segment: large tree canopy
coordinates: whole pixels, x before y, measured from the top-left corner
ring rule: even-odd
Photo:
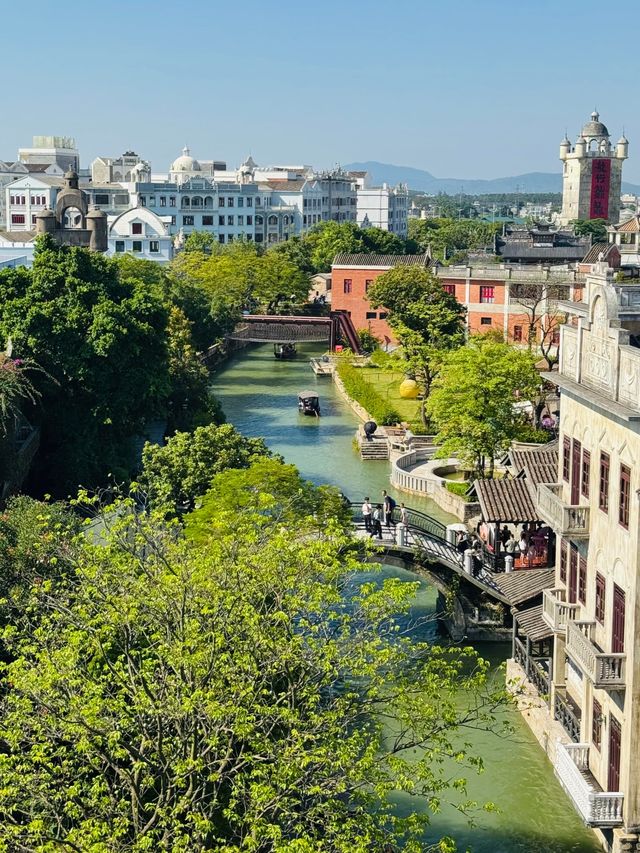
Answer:
[[[177,525],[168,527],[125,504],[104,515],[99,543],[50,528],[46,532],[66,555],[67,570],[62,578],[25,585],[22,603],[2,638],[10,661],[1,665],[4,683],[0,721],[0,849],[82,853],[219,853],[380,853],[401,848],[412,853],[434,849],[422,833],[443,799],[464,798],[464,767],[474,763],[458,732],[460,725],[488,725],[495,696],[485,694],[486,668],[470,650],[440,648],[403,637],[395,617],[406,612],[416,585],[388,579],[382,584],[362,580],[356,546],[331,506],[339,497],[317,490],[286,467],[280,475],[263,462],[264,468],[218,474],[196,540],[184,540]],[[394,794],[400,790],[418,798],[406,818],[395,813]]]
[[[466,310],[453,295],[446,292],[435,275],[425,268],[413,266],[398,266],[379,276],[370,288],[368,294],[372,307],[385,307],[388,312],[388,321],[402,345],[407,371],[413,374],[421,387],[424,400],[429,396],[431,386],[445,352],[461,345],[464,341],[464,322]],[[426,425],[424,401],[421,410],[423,421]]]
[[[495,458],[506,451],[513,440],[526,440],[532,437],[532,428],[515,406],[518,401],[534,400],[538,393],[540,378],[535,368],[535,358],[532,353],[515,348],[492,335],[472,337],[467,345],[452,352],[447,356],[427,403],[427,409],[438,430],[436,441],[441,445],[440,455],[459,457],[479,477],[493,477]]]
[[[47,237],[40,239],[32,268],[0,271],[0,334],[5,341],[12,339],[15,355],[32,358],[45,372],[32,374],[32,382],[42,397],[42,460],[39,466],[41,486],[59,495],[77,488],[78,483],[97,484],[110,472],[124,477],[130,455],[129,442],[149,418],[163,414],[170,387],[166,341],[167,310],[159,292],[103,256],[80,249],[58,247]]]

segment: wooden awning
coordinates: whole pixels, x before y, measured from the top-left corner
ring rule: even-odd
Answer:
[[[473,485],[480,504],[483,520],[489,523],[524,523],[538,520],[538,515],[529,489],[524,479],[501,479],[497,480],[476,480]]]
[[[545,639],[553,635],[553,631],[544,620],[542,616],[542,604],[513,614],[514,621],[516,621],[519,631],[531,640],[531,642],[537,642]]]
[[[517,606],[541,594],[544,589],[551,588],[554,584],[555,569],[525,569],[502,574],[495,574],[493,578],[496,585],[513,606]]]

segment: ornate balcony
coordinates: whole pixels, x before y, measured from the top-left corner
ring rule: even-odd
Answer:
[[[557,745],[555,772],[561,783],[571,798],[576,808],[587,824],[591,826],[610,827],[619,825],[623,822],[622,813],[624,795],[620,792],[603,792],[589,769],[589,745],[581,743],[564,744],[560,742]]]
[[[564,633],[569,621],[573,621],[579,617],[580,609],[580,605],[576,603],[570,603],[566,601],[566,590],[562,589],[545,589],[543,592],[543,608],[542,615],[544,620],[551,629],[557,633]]]
[[[537,491],[537,507],[542,519],[548,523],[558,535],[568,538],[586,538],[589,534],[590,507],[565,504],[562,499],[562,484],[539,484]]]
[[[568,622],[567,629],[566,652],[579,666],[597,688],[609,690],[620,690],[625,688],[626,676],[626,655],[622,653],[604,653],[594,644],[593,637],[595,622],[591,621]]]

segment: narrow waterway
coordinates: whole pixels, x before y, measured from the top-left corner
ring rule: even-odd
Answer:
[[[383,488],[388,488],[388,462],[361,462],[352,445],[358,420],[338,394],[330,378],[315,378],[307,360],[321,351],[318,347],[300,347],[297,360],[277,361],[269,345],[248,349],[234,356],[213,376],[212,385],[223,406],[227,419],[246,435],[264,437],[269,447],[297,466],[304,476],[317,483],[333,483],[354,501],[368,495],[377,500]],[[599,848],[592,833],[582,825],[553,773],[553,769],[518,713],[508,712],[516,734],[505,740],[492,734],[470,730],[463,734],[475,753],[484,758],[485,770],[480,776],[469,775],[469,796],[479,802],[493,801],[499,808],[499,813],[480,813],[473,828],[454,807],[446,807],[433,820],[430,836],[453,835],[462,851],[468,847],[475,853],[595,853]],[[422,579],[407,623],[420,639],[436,639],[438,628],[435,620],[436,590]],[[297,392],[316,388],[320,397],[322,416],[319,420],[298,415]],[[483,644],[477,650],[497,668],[510,652],[504,644]],[[406,496],[406,504],[420,508],[446,522],[451,519],[429,500]],[[386,566],[382,574],[415,581],[416,575]],[[407,797],[399,800],[399,809],[413,806]]]

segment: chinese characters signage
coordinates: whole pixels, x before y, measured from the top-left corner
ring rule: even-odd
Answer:
[[[590,200],[590,219],[601,218],[608,219],[608,210],[610,183],[611,163],[609,159],[593,159],[592,164],[591,193]]]

